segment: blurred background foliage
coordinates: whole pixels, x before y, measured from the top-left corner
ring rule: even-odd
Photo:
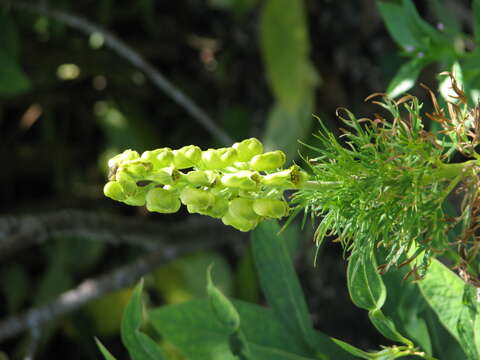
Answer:
[[[94,31],[87,35],[48,15],[52,8],[82,18],[110,31],[136,51],[213,118],[216,124],[234,141],[253,136],[263,139],[269,149],[283,149],[291,160],[298,159],[299,139],[310,144],[317,125],[312,113],[317,115],[334,130],[339,126],[334,114],[337,107],[345,106],[361,117],[378,110],[362,100],[371,93],[386,91],[396,96],[420,81],[436,89],[437,73],[461,64],[473,90],[480,77],[473,37],[462,33],[478,34],[479,30],[473,25],[469,1],[417,1],[418,14],[410,1],[387,1],[377,5],[374,0],[351,1],[309,0],[196,0],[168,1],[58,0],[34,3],[45,11],[31,11],[20,2],[0,1],[0,209],[4,215],[36,214],[67,208],[99,211],[146,218],[167,224],[178,222],[186,215],[157,216],[110,201],[102,195],[107,158],[129,147],[138,151],[167,146],[176,148],[193,143],[204,148],[227,145],[207,130],[167,94],[158,89],[141,69],[108,47],[103,32]],[[57,236],[45,244],[3,259],[0,265],[0,313],[3,317],[46,302],[88,276],[94,276],[137,257],[140,250],[124,245],[116,247],[82,237],[66,239]],[[354,308],[348,298],[341,249],[335,245],[325,246],[314,269],[310,227],[301,232],[292,228],[291,247],[315,322],[325,332],[366,349],[379,341],[363,312]],[[161,267],[145,279],[152,304],[181,302],[205,294],[205,268],[213,261],[215,281],[225,294],[253,302],[262,302],[249,249],[242,242],[183,257]],[[132,292],[131,287],[105,296],[44,330],[37,358],[49,359],[68,354],[70,359],[100,358],[92,337],[97,334],[116,355],[121,353],[118,334],[121,313]],[[0,349],[16,356],[25,350],[26,337],[1,343]],[[413,88],[412,93],[425,98],[425,91]],[[170,344],[163,344],[170,353],[175,353]]]

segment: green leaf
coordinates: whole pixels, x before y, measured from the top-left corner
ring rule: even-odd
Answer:
[[[359,307],[368,310],[373,310],[380,309],[384,304],[386,297],[386,290],[383,281],[378,273],[377,268],[376,260],[372,251],[367,252],[357,251],[353,251],[349,259],[347,271],[347,283],[350,296],[354,304]]]
[[[251,241],[252,249],[261,286],[268,303],[272,307],[279,318],[292,333],[296,334],[307,341],[311,338],[313,328],[311,319],[302,290],[295,272],[293,264],[289,254],[282,234],[278,235],[280,228],[276,221],[264,221],[252,232]]]
[[[306,349],[314,349],[335,359],[344,359],[346,354],[337,347],[331,339],[324,335],[313,331],[311,319],[299,281],[297,277],[287,245],[284,232],[279,235],[280,227],[276,221],[264,221],[252,232],[251,241],[252,250],[261,286],[268,303],[273,309],[277,317],[290,332],[290,336]]]
[[[140,331],[143,320],[143,309],[141,296],[142,292],[143,282],[141,282],[135,289],[132,295],[132,298],[125,310],[121,326],[121,335],[123,343],[127,349],[132,360],[161,360],[166,358],[163,352],[155,342],[145,334]]]
[[[445,327],[460,343],[465,352],[470,359],[478,359],[478,335],[480,335],[480,330],[478,316],[478,305],[475,298],[475,289],[470,285],[464,283],[458,276],[437,260],[433,260],[425,277],[418,285],[423,295],[438,317],[440,321]]]
[[[260,44],[268,78],[272,89],[278,101],[288,111],[293,112],[303,105],[305,97],[309,94],[318,81],[318,76],[308,58],[310,52],[306,17],[303,0],[292,1],[288,0],[268,0],[264,6],[260,23]]]
[[[314,118],[312,114],[313,110],[313,105],[314,95],[313,92],[304,97],[302,105],[296,111],[290,111],[280,103],[274,104],[269,113],[265,130],[262,141],[264,143],[266,151],[276,150],[279,149],[285,152],[289,161],[294,160],[298,155],[298,144],[299,140],[303,140],[310,134],[312,125]]]
[[[194,300],[186,303],[157,308],[150,312],[150,320],[155,329],[181,350],[185,357],[191,360],[239,360],[234,357],[229,349],[229,340],[228,329],[218,322],[211,319],[215,316],[207,299],[203,300]],[[270,309],[240,301],[232,301],[240,316],[241,320],[241,328],[249,347],[254,360],[298,360],[319,359],[311,356],[309,351],[291,335],[290,331],[279,321],[275,313]],[[328,359],[343,360],[348,360],[352,358],[332,343],[333,349],[325,348],[324,353],[328,355]],[[324,339],[325,335],[319,333],[320,342]]]
[[[421,18],[415,6],[411,0],[402,0],[399,2],[390,2],[377,0],[377,5],[388,31],[393,39],[405,50],[410,52],[420,50],[425,51],[432,47],[438,48],[445,47],[451,47],[448,41],[435,29]]]
[[[115,358],[109,351],[100,341],[99,339],[95,338],[96,343],[101,352],[105,359],[106,360],[116,360]]]
[[[386,92],[389,97],[394,98],[408,91],[414,86],[417,79],[420,73],[425,66],[428,65],[428,61],[421,59],[416,58],[403,64],[390,82],[387,88]]]
[[[3,296],[5,300],[8,313],[13,313],[19,310],[29,295],[31,286],[29,277],[27,271],[21,266],[17,264],[13,264],[2,272],[1,277],[1,281]]]
[[[30,81],[26,75],[20,67],[14,58],[5,53],[0,52],[0,96],[11,96],[18,95],[27,91],[31,88]]]
[[[384,336],[389,339],[394,341],[403,343],[409,347],[413,347],[413,343],[408,339],[401,335],[396,328],[392,320],[385,316],[380,309],[377,309],[369,311],[369,318],[377,330]]]

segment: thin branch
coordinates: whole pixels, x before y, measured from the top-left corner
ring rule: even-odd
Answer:
[[[183,243],[176,246],[172,246],[166,247],[161,250],[142,257],[127,265],[122,266],[110,272],[93,279],[87,279],[75,288],[65,292],[49,303],[36,307],[32,308],[21,314],[12,316],[0,322],[0,341],[13,337],[24,331],[41,327],[47,323],[59,318],[59,317],[75,310],[87,303],[100,297],[110,292],[124,288],[137,282],[142,276],[151,271],[163,263],[185,254],[191,253],[197,250],[212,247],[232,240],[227,237],[219,237],[209,241],[193,241],[187,244]]]
[[[0,0],[4,5],[18,10],[39,14],[50,17],[71,27],[81,31],[89,35],[95,33],[101,34],[104,39],[104,44],[114,51],[119,55],[144,72],[150,79],[154,85],[165,93],[178,104],[184,108],[189,114],[214,136],[226,146],[229,146],[233,141],[223,130],[216,125],[212,118],[191,99],[172,83],[149,62],[143,58],[140,54],[108,30],[77,15],[70,14],[57,9],[53,9],[45,4],[33,4],[18,0],[13,1],[9,0]]]
[[[41,336],[41,329],[38,327],[32,327],[30,331],[30,342],[27,348],[24,358],[24,360],[34,360],[36,352],[37,352]]]
[[[36,215],[6,216],[0,216],[0,260],[29,247],[41,244],[52,238],[58,238],[79,237],[91,240],[102,241],[113,244],[126,244],[140,247],[149,251],[157,250],[167,244],[173,239],[197,237],[204,237],[214,234],[218,236],[229,236],[229,229],[222,225],[220,221],[203,217],[189,216],[186,220],[176,223],[168,224],[97,212],[77,210],[59,210]]]

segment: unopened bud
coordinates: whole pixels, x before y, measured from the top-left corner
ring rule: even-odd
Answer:
[[[289,209],[288,205],[285,201],[281,200],[271,199],[255,199],[253,205],[253,209],[255,213],[263,217],[276,218],[278,219],[288,215]]]
[[[224,186],[246,190],[255,190],[258,186],[260,180],[260,176],[257,172],[251,171],[243,170],[235,173],[222,175],[221,182]]]
[[[253,209],[253,205],[254,201],[252,199],[240,198],[236,198],[231,200],[229,204],[228,212],[234,217],[243,218],[247,220],[258,220],[259,216]]]
[[[147,161],[151,162],[154,168],[154,169],[158,169],[170,166],[174,158],[172,149],[165,147],[167,148],[162,148],[151,151],[146,151],[142,154],[141,159]]]
[[[121,186],[123,190],[123,191],[127,197],[135,196],[137,192],[138,188],[138,187],[135,180],[124,168],[120,168],[117,172],[115,177],[118,182]]]
[[[288,169],[281,171],[273,173],[268,174],[262,177],[261,182],[266,185],[281,187],[299,187],[309,178],[308,174],[303,171],[298,165],[293,165]]]
[[[217,178],[217,174],[213,171],[209,170],[195,170],[188,172],[185,176],[186,180],[191,184],[197,186],[210,186],[214,184]]]
[[[117,201],[121,201],[125,200],[127,196],[125,194],[123,191],[122,186],[116,181],[110,181],[105,184],[105,185],[103,190],[105,195],[110,198]]]
[[[137,192],[134,196],[127,197],[123,202],[128,205],[135,206],[144,206],[146,202],[146,197],[147,193],[146,189],[140,188],[139,188]]]
[[[200,161],[202,152],[200,148],[193,145],[189,145],[173,151],[174,158],[173,161],[175,168],[180,169],[188,168],[196,165]]]
[[[254,156],[250,161],[250,166],[252,170],[261,171],[269,171],[277,169],[283,166],[286,160],[286,155],[282,151],[279,150],[270,152]]]
[[[185,205],[190,205],[198,209],[203,210],[209,207],[214,204],[215,200],[215,196],[208,191],[204,190],[186,187],[182,190],[180,194],[180,198],[181,202]]]
[[[158,169],[151,172],[144,178],[147,180],[153,181],[159,184],[165,185],[169,184],[173,184],[180,176],[179,171],[175,169],[172,167],[166,167],[164,168]]]
[[[127,171],[132,178],[137,179],[143,180],[152,169],[153,165],[151,163],[138,159],[134,159],[136,160],[129,161],[124,163],[122,167],[126,171]]]
[[[178,211],[181,205],[177,192],[174,188],[168,187],[163,188],[154,188],[148,191],[146,198],[146,206],[148,210],[152,212],[167,213],[174,213]]]
[[[113,168],[113,167],[122,165],[124,162],[134,160],[139,158],[139,156],[138,152],[129,149],[115,156],[108,161],[108,164],[109,168]]]
[[[232,148],[222,148],[218,149],[209,149],[202,153],[202,162],[205,168],[210,169],[222,169],[229,166],[234,163],[237,159],[237,151]]]
[[[244,162],[249,160],[256,155],[263,154],[263,145],[258,139],[254,138],[250,138],[238,143],[233,144],[233,148],[237,150],[238,157],[238,161]]]
[[[222,221],[225,225],[229,225],[243,232],[246,232],[251,230],[255,228],[258,223],[257,221],[253,220],[253,221],[238,217],[233,216],[229,211],[222,217]]]

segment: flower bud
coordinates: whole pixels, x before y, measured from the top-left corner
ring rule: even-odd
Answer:
[[[243,142],[233,144],[233,148],[237,150],[238,157],[238,161],[244,162],[249,160],[256,155],[263,154],[263,145],[258,139],[254,138],[250,138],[242,141]]]
[[[237,159],[237,151],[232,148],[222,148],[218,149],[209,149],[202,153],[202,162],[205,168],[210,169],[222,169],[229,166],[234,163]]]
[[[139,159],[135,159],[124,163],[122,166],[128,173],[132,178],[140,180],[143,180],[152,169],[153,165],[150,163]]]
[[[152,212],[167,213],[174,213],[178,211],[181,205],[177,192],[174,188],[170,187],[163,188],[154,188],[148,191],[146,198],[146,206],[148,210]]]
[[[179,171],[171,167],[167,167],[159,169],[153,171],[144,178],[147,180],[153,181],[159,184],[165,185],[169,184],[173,184],[180,176]]]
[[[252,199],[240,198],[236,198],[230,201],[228,211],[232,216],[249,220],[253,221],[258,220],[259,216],[253,209],[253,205],[254,201]]]
[[[246,232],[251,230],[255,228],[258,223],[258,221],[253,220],[253,221],[238,217],[233,216],[229,211],[222,217],[222,221],[225,225],[229,225],[243,232]]]
[[[122,186],[116,181],[110,181],[105,184],[103,191],[106,196],[112,199],[117,201],[121,201],[125,200],[127,196],[125,194],[123,191]]]
[[[213,171],[209,170],[195,170],[188,172],[185,176],[186,180],[191,184],[197,186],[210,186],[214,184],[217,178],[217,174]]]
[[[133,178],[124,168],[120,168],[117,172],[115,176],[116,179],[121,186],[123,191],[127,197],[133,196],[137,193],[138,187],[135,180]]]
[[[299,187],[308,179],[309,175],[305,172],[297,165],[293,165],[288,169],[281,171],[273,173],[268,174],[262,177],[261,182],[266,185],[281,187]]]
[[[243,170],[235,173],[222,175],[221,182],[224,186],[235,188],[238,188],[246,190],[255,190],[258,186],[259,181],[261,176],[256,172],[252,171]]]
[[[286,155],[282,151],[279,150],[270,152],[254,156],[250,161],[250,166],[252,170],[261,171],[267,171],[274,170],[283,166],[286,160]]]
[[[182,190],[180,194],[180,198],[181,202],[185,205],[190,205],[198,209],[203,210],[209,207],[214,204],[215,200],[215,196],[208,191],[204,190],[186,187]]]
[[[149,162],[153,164],[154,169],[158,169],[170,166],[174,159],[173,152],[170,148],[166,147],[167,148],[162,148],[151,151],[146,151],[142,154],[141,159]]]
[[[193,145],[189,145],[173,151],[174,158],[173,163],[175,168],[180,169],[188,168],[196,165],[200,161],[202,152],[200,148]]]
[[[123,202],[128,205],[135,206],[144,206],[146,202],[146,197],[147,193],[146,189],[140,188],[134,196],[127,197]]]
[[[108,164],[109,168],[113,168],[113,167],[122,165],[124,162],[134,160],[139,158],[139,156],[138,152],[129,149],[115,156],[108,161]]]
[[[255,213],[263,217],[276,218],[278,219],[288,215],[289,210],[289,206],[286,202],[282,200],[268,199],[256,199],[253,203],[253,209]]]

